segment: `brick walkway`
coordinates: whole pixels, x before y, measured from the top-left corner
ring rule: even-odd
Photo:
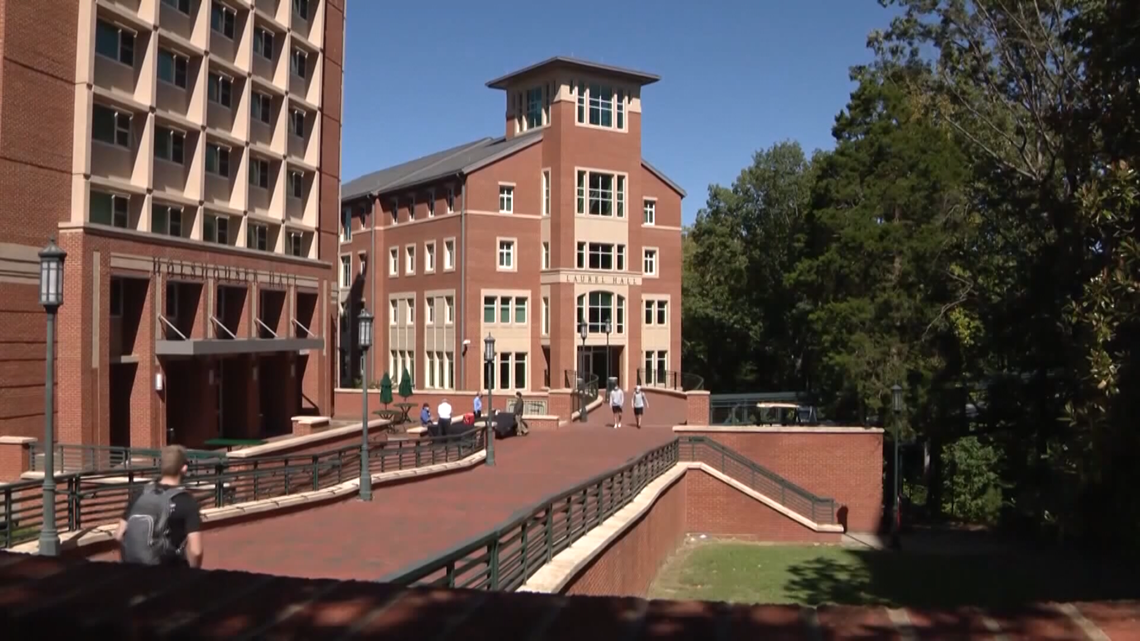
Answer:
[[[303,639],[366,638],[399,640],[542,639],[549,641],[622,638],[652,641],[786,639],[884,640],[891,639],[1128,640],[1140,638],[1140,603],[1132,601],[1028,606],[1005,612],[985,612],[967,609],[931,611],[846,607],[753,606],[695,602],[416,589],[404,590],[375,583],[311,581],[244,573],[214,572],[68,561],[0,552],[0,622],[9,638],[53,638]]]
[[[573,424],[558,430],[496,441],[496,467],[479,466],[469,471],[392,486],[378,486],[371,504],[354,500],[205,532],[205,564],[207,568],[251,571],[298,577],[374,580],[440,553],[468,539],[486,533],[520,509],[536,504],[546,497],[600,475],[675,437],[667,426],[615,430],[588,424]],[[117,560],[117,551],[93,556],[97,560]]]
[[[687,416],[687,403],[685,399],[666,394],[649,391],[647,395],[648,407],[643,418],[643,426],[666,426],[670,427],[684,423]],[[613,414],[609,405],[605,401],[600,406],[588,413],[586,424],[600,427],[613,426]],[[632,427],[636,423],[632,405],[632,389],[625,391],[625,399],[623,417],[623,427]]]

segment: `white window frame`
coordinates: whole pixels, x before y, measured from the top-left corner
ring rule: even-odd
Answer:
[[[518,263],[517,251],[518,247],[517,239],[513,238],[508,238],[500,237],[496,239],[496,271],[516,272]],[[504,264],[504,257],[506,260],[509,264]]]
[[[499,213],[514,214],[514,199],[515,185],[510,183],[499,183]]]
[[[399,277],[399,246],[394,246],[389,248],[389,277]]]
[[[656,226],[656,210],[657,198],[647,197],[643,199],[643,226]]]
[[[352,272],[351,266],[352,258],[350,254],[341,254],[340,259],[340,284],[341,288],[346,288],[351,286]]]
[[[581,216],[591,216],[609,219],[625,219],[626,214],[629,186],[629,179],[628,174],[622,172],[581,167],[575,167],[575,214]],[[607,176],[612,179],[611,187],[607,190],[600,187],[591,189],[591,180],[592,176]],[[608,201],[602,196],[608,192],[610,206],[609,213],[601,213],[602,205]],[[599,213],[591,213],[591,203],[594,199],[599,202]],[[596,192],[598,197],[593,197]]]
[[[453,325],[455,317],[454,297],[449,295],[448,296],[444,296],[445,310],[444,324],[448,326]]]
[[[550,270],[551,258],[550,241],[542,241],[542,258],[541,269],[546,270]]]
[[[549,168],[542,170],[542,195],[543,199],[542,206],[542,216],[547,217],[551,216],[551,170]]]
[[[660,250],[656,247],[643,247],[643,257],[642,266],[643,276],[654,278],[659,277],[660,267]]]
[[[454,214],[455,187],[448,186],[447,189],[447,203],[446,208],[447,214]]]
[[[407,326],[415,326],[415,314],[416,300],[414,297],[405,299],[406,323]]]
[[[343,242],[349,242],[352,238],[352,224],[353,214],[352,207],[348,206],[349,207],[342,207],[341,218],[340,241]]]
[[[417,270],[416,269],[416,246],[414,243],[405,245],[405,275],[415,275]]]
[[[550,332],[550,301],[549,297],[542,297],[542,317],[541,334],[544,336],[549,336]]]
[[[436,297],[432,296],[425,296],[425,326],[435,325],[435,303]]]
[[[444,238],[444,258],[443,271],[448,272],[456,270],[456,259],[455,254],[456,240],[454,237]]]
[[[434,218],[436,214],[436,193],[434,189],[427,191],[427,209],[429,218]]]
[[[432,240],[424,243],[425,250],[424,255],[424,273],[435,273],[436,269],[436,241]]]

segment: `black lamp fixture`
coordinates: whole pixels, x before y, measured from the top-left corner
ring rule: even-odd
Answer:
[[[585,345],[588,334],[588,324],[583,320],[578,322],[578,329],[579,335],[582,341],[582,352],[580,368],[577,376],[578,394],[580,403],[579,410],[579,418],[580,422],[587,422],[586,382],[584,369],[585,365]]]
[[[488,402],[487,417],[485,421],[487,428],[487,448],[485,464],[489,466],[495,466],[494,447],[494,419],[493,396],[493,378],[495,358],[495,339],[489,332],[484,341],[484,364],[486,376],[488,395]]]
[[[364,357],[364,366],[361,377],[362,385],[362,439],[359,498],[363,501],[372,501],[371,477],[369,466],[368,425],[368,404],[369,382],[367,378],[369,372],[368,367],[368,351],[372,345],[374,316],[364,307],[358,316],[358,345]]]
[[[38,548],[41,555],[58,556],[60,552],[60,540],[55,520],[56,492],[54,456],[54,396],[55,386],[54,375],[56,318],[58,310],[63,305],[63,267],[67,255],[52,238],[47,246],[39,252],[40,264],[40,302],[47,314],[45,381],[45,414],[44,471],[42,493],[43,516]]]

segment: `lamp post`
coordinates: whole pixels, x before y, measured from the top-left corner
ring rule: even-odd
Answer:
[[[493,417],[494,413],[493,404],[493,370],[495,358],[495,338],[489,333],[484,340],[485,349],[484,354],[485,378],[487,382],[488,398],[488,409],[485,424],[487,428],[487,448],[485,464],[489,466],[495,466],[494,451],[494,424]]]
[[[610,392],[609,380],[612,378],[610,344],[610,335],[613,328],[611,320],[607,319],[604,324],[604,331],[606,335],[606,360],[607,382],[607,392]]]
[[[578,378],[581,382],[579,384],[580,413],[579,422],[587,422],[587,403],[585,393],[586,382],[584,369],[579,369],[579,374]],[[585,368],[585,347],[588,331],[588,325],[584,320],[578,323],[578,329],[582,342],[582,354],[580,360],[580,368]]]
[[[901,417],[903,406],[903,388],[896,383],[892,388],[892,405],[895,426],[893,476],[893,511],[891,527],[891,547],[896,550],[901,548],[900,531],[901,520],[900,503],[900,483],[901,475],[899,454],[901,431]]]
[[[362,377],[362,432],[361,455],[360,482],[359,498],[363,501],[372,501],[371,476],[369,466],[368,424],[368,396],[369,382],[366,378],[369,372],[368,363],[368,352],[372,344],[372,336],[374,316],[364,307],[358,317],[358,346],[363,353],[364,359]]]
[[[55,522],[56,492],[54,461],[54,371],[56,315],[63,302],[63,267],[67,254],[51,238],[47,247],[39,252],[40,264],[40,302],[47,314],[46,341],[45,416],[44,472],[42,496],[43,510],[42,525],[39,540],[39,554],[47,556],[59,556],[60,540]]]

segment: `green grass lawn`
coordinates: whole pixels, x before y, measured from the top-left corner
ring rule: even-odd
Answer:
[[[760,603],[883,605],[921,607],[1010,606],[1032,602],[1130,598],[1138,596],[1136,575],[1122,567],[1029,553],[939,554],[879,551],[828,546],[785,546],[730,542],[712,542],[685,546],[662,569],[650,590],[651,598]]]

